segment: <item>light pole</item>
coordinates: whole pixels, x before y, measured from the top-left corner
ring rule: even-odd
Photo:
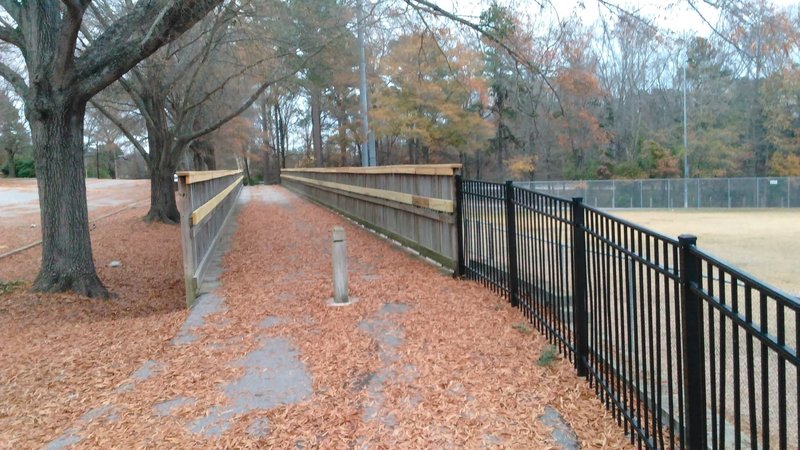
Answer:
[[[365,38],[365,25],[363,9],[363,0],[358,0],[357,5],[357,33],[359,57],[359,73],[360,83],[359,88],[361,124],[362,146],[362,166],[373,166],[377,165],[375,154],[374,145],[372,142],[372,135],[369,129],[366,71]]]
[[[687,123],[687,97],[686,74],[686,66],[688,63],[688,57],[686,62],[683,66],[683,139],[684,153],[683,157],[684,175],[684,208],[688,208],[688,180],[689,176],[688,155],[688,146]]]

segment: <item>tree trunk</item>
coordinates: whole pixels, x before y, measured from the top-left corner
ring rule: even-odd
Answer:
[[[338,138],[340,150],[341,166],[348,166],[347,155],[347,148],[346,125],[346,118],[341,115],[337,116],[338,128]]]
[[[42,259],[40,271],[33,284],[33,290],[39,292],[61,292],[72,291],[88,297],[108,298],[109,294],[97,275],[93,259],[89,232],[83,157],[83,126],[85,103],[73,102],[59,102],[50,94],[51,107],[43,114],[38,114],[30,118],[33,145],[36,150],[36,170],[40,203],[42,239]]]
[[[264,153],[264,161],[262,178],[265,185],[269,185],[272,184],[272,174],[271,165],[272,167],[271,155],[268,149],[269,148],[265,148]]]
[[[174,186],[174,179],[175,167],[168,167],[160,165],[156,166],[150,168],[151,194],[150,209],[145,218],[145,222],[161,222],[169,224],[176,224],[180,222],[180,214],[176,205]]]
[[[215,154],[215,150],[214,146],[209,144],[207,149],[208,151],[204,155],[203,159],[206,166],[208,170],[217,170]]]
[[[205,170],[204,166],[205,166],[204,160],[199,152],[195,151],[192,151],[191,154],[192,165],[191,170],[198,171]]]
[[[281,162],[281,168],[286,169],[286,154],[288,146],[288,126],[282,114],[279,114],[279,119],[278,123],[280,131],[280,150],[279,150]]]
[[[16,176],[16,171],[14,158],[15,154],[11,146],[7,149],[8,159],[7,165],[8,169],[8,177],[11,178],[15,178]]]
[[[253,180],[252,179],[250,172],[249,163],[249,158],[245,156],[244,158],[243,156],[244,167],[244,171],[246,183],[246,185],[252,185]]]
[[[311,108],[312,130],[312,136],[315,161],[315,165],[318,167],[323,167],[324,163],[323,158],[321,130],[321,120],[322,96],[321,89],[314,87],[311,90]]]
[[[180,222],[180,215],[176,204],[174,186],[174,174],[178,164],[178,160],[182,152],[170,145],[172,139],[167,132],[162,133],[160,129],[148,127],[148,141],[149,151],[148,166],[151,184],[150,191],[151,195],[150,208],[144,219],[147,222],[161,222],[169,224],[176,224]],[[166,126],[161,128],[166,131]]]

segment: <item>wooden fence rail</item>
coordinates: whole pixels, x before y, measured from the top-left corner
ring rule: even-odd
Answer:
[[[226,223],[232,212],[243,185],[242,170],[219,170],[217,171],[194,171],[178,172],[178,206],[181,213],[181,232],[187,304],[191,306],[198,294],[210,258]]]
[[[391,238],[450,268],[455,268],[457,257],[457,229],[455,217],[455,176],[460,172],[461,164],[440,164],[436,165],[411,165],[368,167],[316,168],[286,169],[281,170],[281,183],[292,191],[311,199]]]

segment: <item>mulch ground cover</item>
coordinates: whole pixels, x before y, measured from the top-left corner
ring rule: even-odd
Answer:
[[[141,223],[142,210],[122,214],[92,234],[102,279],[121,297],[106,303],[65,296],[38,296],[20,289],[0,296],[0,378],[9,380],[0,387],[0,447],[38,447],[72,427],[83,437],[78,448],[554,448],[553,429],[539,420],[548,405],[561,413],[585,448],[626,448],[627,439],[585,381],[575,376],[571,363],[554,355],[546,339],[527,324],[520,312],[477,283],[455,279],[327,210],[299,199],[281,188],[248,188],[255,195],[239,214],[231,248],[224,259],[225,272],[219,292],[227,307],[208,318],[196,341],[184,346],[169,343],[184,317],[178,228]],[[298,403],[233,416],[231,427],[218,437],[209,438],[189,431],[187,424],[230,402],[222,388],[245,372],[234,363],[271,336],[288,338],[313,379],[313,395]],[[359,300],[349,307],[326,307],[331,291],[330,233],[334,224],[345,227],[349,254],[351,295]],[[121,389],[131,372],[148,359],[157,361],[153,375],[128,390]],[[390,352],[364,325],[387,322],[398,339]],[[115,414],[76,425],[76,420],[90,408],[111,406]],[[191,399],[163,416],[154,413],[153,405],[177,398]],[[0,273],[11,265],[27,264],[34,275],[36,260],[30,256],[0,262]],[[268,424],[268,432],[256,436],[246,430],[257,419]],[[269,190],[287,202],[262,203],[256,194]],[[111,256],[124,261],[121,270],[105,267]],[[403,305],[388,320],[384,312],[386,305]],[[267,317],[276,318],[268,329],[261,325]]]

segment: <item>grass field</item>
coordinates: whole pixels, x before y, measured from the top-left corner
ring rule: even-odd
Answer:
[[[720,258],[770,284],[791,294],[800,296],[800,266],[797,262],[800,251],[800,209],[668,210],[618,210],[608,211],[614,215],[672,237],[686,233],[698,236],[698,247]]]

